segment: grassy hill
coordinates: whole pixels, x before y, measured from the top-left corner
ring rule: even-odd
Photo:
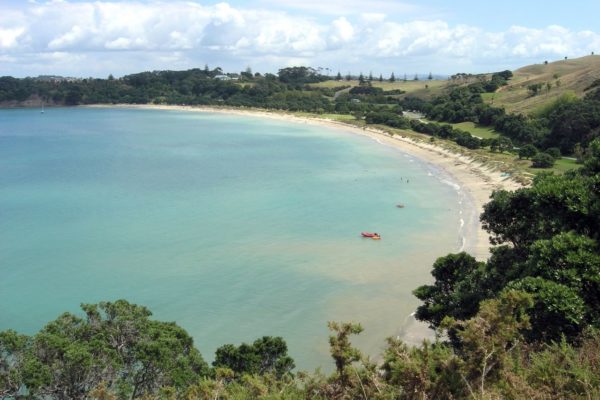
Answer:
[[[510,80],[508,85],[501,88],[495,93],[487,93],[482,96],[491,105],[504,107],[508,112],[529,113],[567,92],[573,92],[579,97],[583,96],[584,92],[596,79],[600,79],[600,55],[593,55],[574,59],[562,60],[545,64],[536,64],[520,68],[513,72],[515,76]],[[537,96],[532,96],[527,87],[532,84],[542,84],[542,88]],[[552,87],[547,88],[548,82]]]
[[[402,96],[410,95],[426,99],[428,99],[441,94],[448,84],[448,80],[422,80],[415,81],[413,80],[402,81],[404,80],[397,80],[393,82],[386,81],[380,82],[377,80],[372,80],[372,86],[381,88],[386,91],[393,90],[401,90],[405,92]],[[329,80],[323,82],[311,84],[310,86],[331,88],[345,86],[359,86],[359,80],[343,80],[339,81],[335,80]]]

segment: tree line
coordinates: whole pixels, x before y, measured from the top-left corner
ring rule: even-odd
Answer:
[[[532,115],[512,114],[484,102],[481,94],[494,92],[513,78],[510,70],[493,73],[490,78],[458,74],[450,79],[453,84],[447,92],[430,100],[401,96],[404,92],[398,89],[386,90],[373,86],[370,80],[362,79],[361,85],[351,88],[340,81],[339,86],[325,87],[311,85],[330,79],[313,68],[303,67],[282,68],[275,74],[252,74],[250,70],[237,74],[224,75],[220,68],[210,69],[206,67],[181,71],[156,71],[133,74],[115,80],[111,75],[108,79],[54,80],[31,78],[18,79],[10,77],[0,77],[0,104],[21,103],[29,99],[36,99],[50,105],[107,104],[161,104],[214,105],[240,107],[253,107],[302,112],[351,114],[369,124],[380,124],[396,128],[407,129],[454,141],[459,145],[472,149],[481,148],[503,151],[509,142],[516,147],[534,146],[519,154],[523,158],[536,158],[533,165],[548,166],[560,155],[575,156],[581,161],[592,140],[600,135],[600,83],[596,81],[588,87],[585,97],[581,99],[571,95],[563,95]],[[468,132],[439,124],[466,121],[493,128],[502,135],[502,139],[484,140],[475,137]],[[426,124],[408,120],[402,115],[405,110],[417,110],[438,124]]]

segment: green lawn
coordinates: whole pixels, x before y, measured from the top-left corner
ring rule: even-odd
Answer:
[[[480,126],[472,122],[463,122],[459,123],[451,124],[454,128],[463,130],[470,133],[474,136],[485,139],[492,139],[497,138],[501,135],[490,127]]]
[[[530,173],[536,175],[545,172],[553,172],[557,174],[562,174],[570,170],[576,169],[582,166],[577,164],[575,160],[562,158],[562,159],[557,160],[552,168],[531,168],[531,160],[521,160],[515,159],[514,164],[521,167],[521,168]]]
[[[323,118],[341,122],[345,122],[354,121],[355,117],[349,114],[334,114],[326,113],[320,114],[305,112],[294,112],[291,114],[301,117]]]
[[[569,170],[575,169],[581,167],[581,165],[577,164],[576,160],[562,158],[562,159],[557,160],[552,170],[558,173],[563,173]]]

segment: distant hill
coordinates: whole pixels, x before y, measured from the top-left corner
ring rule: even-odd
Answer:
[[[514,75],[507,86],[502,87],[495,93],[483,94],[484,99],[491,105],[504,107],[508,112],[529,113],[566,92],[573,92],[579,97],[583,96],[585,91],[595,80],[600,79],[600,55],[592,55],[584,57],[557,61],[546,64],[536,64],[523,67],[512,72]],[[528,86],[534,84],[542,84],[539,94],[532,96]],[[549,90],[547,84],[551,84]]]

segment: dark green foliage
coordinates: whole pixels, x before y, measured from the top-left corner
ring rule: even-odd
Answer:
[[[508,70],[505,70],[494,74],[494,76],[498,76],[507,81],[513,77],[513,75],[512,71]]]
[[[431,103],[431,108],[424,110],[427,114],[428,118],[441,121],[451,122],[476,121],[477,117],[476,110],[482,105],[483,101],[480,95],[480,91],[475,87],[459,87],[454,89],[447,95],[437,97]]]
[[[592,140],[600,135],[600,101],[594,100],[589,101],[575,101],[561,105],[554,110],[548,117],[548,122],[551,129],[545,143],[548,147],[557,146],[563,154],[572,154],[576,144],[579,143],[584,147],[588,147]]]
[[[484,146],[485,142],[483,140],[473,136],[468,132],[453,128],[451,125],[440,125],[433,123],[426,123],[416,120],[410,120],[410,126],[414,131],[453,141],[459,145],[471,149],[476,149]]]
[[[214,70],[160,71],[138,73],[126,76],[120,79],[85,79],[71,82],[65,80],[57,82],[29,78],[19,79],[7,77],[0,78],[0,101],[22,101],[36,96],[41,97],[49,104],[66,105],[109,103],[144,104],[148,103],[163,104],[187,104],[192,105],[207,104],[273,108],[294,111],[327,112],[333,111],[333,105],[317,91],[304,91],[305,83],[318,82],[328,78],[319,75],[315,70],[304,67],[293,67],[280,70],[280,77],[270,74],[264,76],[242,73],[241,81],[214,79],[218,75],[222,75],[222,71],[218,68]],[[239,83],[253,81],[252,86]],[[322,89],[325,95],[327,89]]]
[[[519,149],[518,154],[519,158],[523,158],[527,159],[532,157],[536,155],[538,151],[536,147],[535,146],[531,144],[527,144]]]
[[[556,147],[553,147],[546,149],[544,152],[550,155],[556,160],[560,159],[562,155],[561,154],[560,149]]]
[[[463,319],[476,314],[480,301],[490,296],[480,289],[485,263],[477,261],[471,256],[464,252],[456,254],[451,254],[437,259],[433,266],[432,274],[435,279],[434,284],[421,286],[412,293],[424,303],[417,308],[416,317],[421,320],[428,321],[434,327],[438,327],[446,316],[451,316],[457,319]]]
[[[537,168],[550,168],[554,165],[555,161],[555,158],[551,155],[547,153],[543,152],[541,152],[536,154],[536,155],[532,157],[532,167]]]
[[[588,317],[588,322],[594,324],[600,323],[600,316],[597,301],[600,297],[600,255],[597,241],[585,236],[569,232],[556,235],[549,239],[536,241],[530,248],[530,252],[525,266],[527,274],[540,277],[557,282],[575,290],[578,295],[586,306],[584,308]]]
[[[353,95],[379,95],[383,93],[383,89],[369,85],[364,85],[362,86],[356,86],[350,89],[349,93]]]
[[[225,345],[217,349],[213,366],[219,368],[227,368],[240,375],[246,374],[255,375],[273,374],[280,378],[284,375],[291,373],[291,370],[295,367],[293,359],[287,355],[287,345],[281,337],[272,337],[266,336],[256,340],[252,345],[244,343],[237,347],[231,344]]]
[[[547,130],[540,121],[529,118],[519,114],[510,114],[499,116],[494,123],[494,129],[518,143],[531,144],[536,144],[541,142],[546,134]]]
[[[396,128],[407,128],[410,126],[409,121],[405,118],[395,113],[388,111],[380,111],[378,112],[370,112],[366,114],[365,118],[366,124],[381,124]]]
[[[482,85],[484,90],[489,93],[495,92],[499,87],[506,85],[508,80],[513,76],[512,72],[506,69],[505,71],[494,73],[489,81],[485,81]]]
[[[468,132],[456,129],[454,129],[454,141],[459,145],[471,149],[476,149],[482,147],[482,143],[481,139],[473,136]]]
[[[482,105],[476,107],[476,111],[478,119],[478,124],[485,126],[494,126],[497,120],[504,116],[505,112],[503,108],[492,107],[483,103]]]
[[[583,300],[573,288],[538,276],[534,277],[530,276],[523,279],[511,282],[506,289],[518,290],[532,295],[533,301],[532,309],[528,310],[533,328],[527,334],[529,340],[548,342],[552,340],[560,340],[561,336],[576,337],[581,331],[584,323],[585,307]]]
[[[297,87],[309,83],[315,83],[323,81],[328,79],[328,77],[319,74],[318,71],[312,68],[308,67],[300,66],[302,67],[291,67],[280,69],[278,72],[278,76],[280,81],[289,85]]]
[[[494,244],[511,244],[493,249],[491,258],[484,264],[463,253],[450,255],[438,259],[433,268],[434,284],[422,286],[414,294],[425,303],[417,309],[417,318],[428,322],[434,327],[439,327],[445,316],[466,320],[475,315],[480,301],[497,296],[507,288],[517,289],[532,295],[534,302],[530,312],[532,325],[526,339],[533,341],[558,340],[563,333],[570,341],[576,339],[586,325],[600,327],[600,260],[598,241],[600,219],[599,162],[600,142],[593,142],[593,155],[587,160],[583,169],[560,176],[544,175],[535,178],[532,187],[520,189],[514,192],[499,191],[492,194],[492,201],[485,205],[481,219]]]
[[[514,146],[512,141],[509,137],[502,136],[496,139],[490,139],[490,147],[492,151],[499,151],[500,153],[507,152],[511,152],[514,150]]]

